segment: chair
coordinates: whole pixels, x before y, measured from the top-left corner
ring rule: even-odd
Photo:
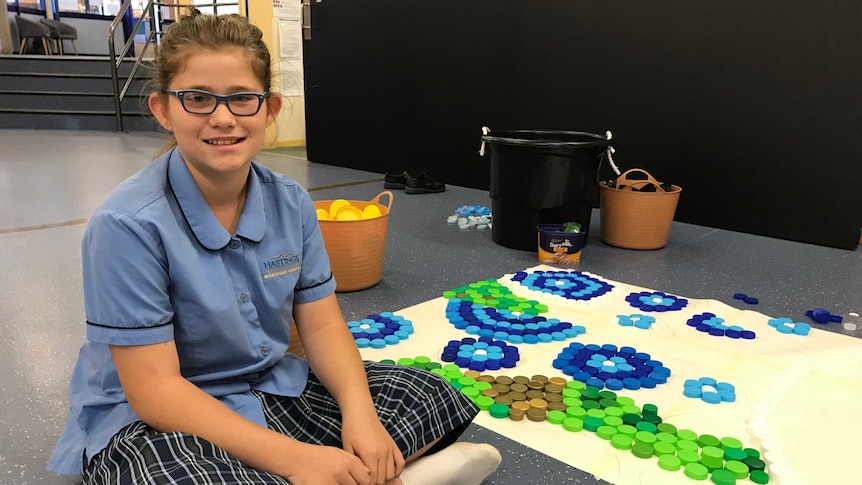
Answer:
[[[75,54],[78,55],[77,49],[74,41],[77,39],[77,29],[69,25],[56,20],[43,18],[39,21],[48,27],[50,33],[50,37],[57,43],[58,48],[58,52],[61,56],[63,53],[63,40],[70,40]]]
[[[24,18],[17,14],[15,17],[18,33],[21,39],[20,49],[19,54],[23,54],[25,49],[26,44],[29,39],[41,39],[45,54],[50,55],[52,54],[48,41],[51,37],[48,26]]]

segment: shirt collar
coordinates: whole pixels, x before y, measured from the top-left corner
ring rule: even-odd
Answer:
[[[174,148],[169,156],[168,176],[170,185],[186,220],[199,243],[207,249],[215,251],[223,248],[230,242],[231,236],[222,226],[206,203],[184,161],[178,149]],[[235,234],[255,242],[260,242],[265,232],[266,224],[262,192],[256,171],[252,169],[249,173],[245,203]]]

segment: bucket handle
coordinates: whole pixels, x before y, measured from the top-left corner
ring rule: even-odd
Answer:
[[[628,170],[620,175],[616,180],[615,188],[619,188],[622,184],[626,185],[625,189],[632,189],[636,187],[639,188],[651,184],[655,185],[656,189],[661,188],[661,182],[657,181],[652,175],[645,170],[637,168],[633,168]],[[628,176],[634,173],[640,173],[646,175],[647,179],[629,179]]]
[[[387,208],[387,213],[391,212],[391,208],[393,201],[393,193],[390,191],[383,191],[375,197],[368,202],[370,203],[383,206]],[[380,202],[381,197],[386,196],[388,195],[389,199],[388,205],[385,205]]]

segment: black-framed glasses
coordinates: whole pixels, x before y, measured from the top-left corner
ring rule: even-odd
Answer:
[[[224,103],[232,114],[236,116],[252,116],[258,113],[262,104],[268,93],[240,92],[224,96],[214,94],[203,90],[189,89],[185,90],[164,90],[164,92],[175,95],[185,111],[191,114],[199,114],[206,115],[211,114],[215,111],[219,104]]]

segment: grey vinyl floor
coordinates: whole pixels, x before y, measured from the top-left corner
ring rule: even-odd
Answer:
[[[65,421],[67,406],[67,381],[85,333],[81,277],[80,243],[87,218],[112,187],[148,163],[164,141],[156,134],[119,134],[103,132],[0,130],[0,349],[0,484],[72,484],[79,480],[46,473],[45,464]],[[760,298],[759,311],[769,315],[804,319],[805,310],[821,306],[837,314],[862,307],[862,251],[839,250],[674,222],[667,247],[654,251],[630,251],[606,246],[598,240],[600,216],[596,210],[592,218],[591,237],[578,269],[620,281],[695,298],[711,298],[736,306],[745,305],[731,298],[738,291]],[[368,290],[338,295],[347,318],[360,318],[377,311],[396,310],[437,297],[447,289],[488,278],[494,278],[537,264],[534,252],[512,250],[493,243],[490,231],[462,230],[446,224],[446,217],[461,205],[491,205],[487,191],[450,186],[442,194],[395,195],[390,219],[383,282]],[[592,484],[605,482],[473,424],[463,439],[497,444],[505,461],[486,484],[550,483]],[[368,200],[382,191],[381,174],[317,164],[274,153],[261,153],[258,161],[299,181],[318,200],[340,198]]]

